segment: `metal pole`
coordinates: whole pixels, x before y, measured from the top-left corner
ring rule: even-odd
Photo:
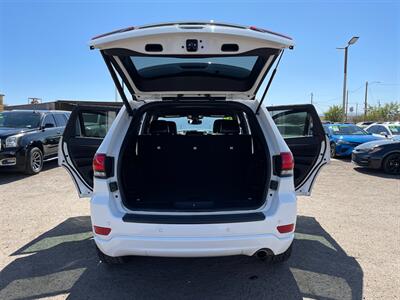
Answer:
[[[368,91],[368,81],[366,81],[365,88],[365,92],[364,107],[364,121],[366,121],[368,107],[367,107]]]
[[[348,102],[349,92],[347,89],[346,93],[346,97],[345,110],[345,120],[347,123],[348,117]]]
[[[357,119],[358,113],[358,103],[356,103],[356,110],[355,115]]]
[[[313,106],[313,93],[311,93],[310,97],[311,95],[311,103]]]
[[[343,91],[343,106],[342,108],[343,120],[346,121],[346,102],[347,84],[347,65],[348,51],[348,47],[347,45],[344,49],[345,51],[344,68],[344,74]]]

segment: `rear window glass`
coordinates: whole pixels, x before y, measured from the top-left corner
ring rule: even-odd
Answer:
[[[242,78],[248,78],[250,75],[258,58],[257,56],[246,56],[224,57],[195,58],[191,57],[187,58],[162,57],[133,56],[131,59],[139,75],[143,78],[156,78],[162,76],[171,76],[189,73],[203,73],[206,75],[215,75],[223,77]]]
[[[245,92],[250,90],[256,82],[267,62],[271,64],[280,52],[276,49],[260,48],[243,54],[227,55],[202,56],[198,55],[176,56],[148,55],[117,55],[123,64],[137,88],[141,91],[147,92],[172,91],[218,91]]]
[[[159,117],[158,120],[162,120],[175,123],[177,132],[177,134],[183,135],[200,134],[215,134],[214,125],[216,120],[235,120],[237,123],[238,121],[236,116],[226,115],[216,115],[208,116],[200,115],[198,116],[190,115],[188,116],[169,116]]]

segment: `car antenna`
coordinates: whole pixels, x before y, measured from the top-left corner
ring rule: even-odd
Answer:
[[[280,62],[284,52],[284,50],[281,51],[283,52],[281,52],[277,62],[266,87],[262,96],[259,104],[256,109],[255,114],[258,114],[259,109],[260,109],[263,102],[271,84],[273,79],[275,75]]]

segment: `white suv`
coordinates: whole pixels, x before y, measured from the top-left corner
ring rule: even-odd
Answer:
[[[310,105],[299,105],[264,107],[262,101],[276,71],[276,67],[284,50],[293,48],[293,39],[263,29],[225,24],[192,22],[194,23],[171,23],[128,28],[93,38],[90,43],[91,49],[99,49],[124,103],[120,111],[107,107],[77,107],[72,113],[60,144],[59,163],[71,174],[80,197],[91,197],[91,217],[95,242],[101,260],[107,263],[121,263],[125,255],[143,256],[190,257],[240,255],[256,256],[272,262],[284,261],[290,256],[296,221],[296,195],[309,195],[316,177],[322,166],[329,162],[329,143],[314,107]],[[271,69],[271,77],[262,84]]]

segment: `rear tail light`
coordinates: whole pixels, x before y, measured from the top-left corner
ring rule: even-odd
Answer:
[[[94,228],[94,232],[99,235],[107,235],[111,232],[111,228],[98,226],[94,225],[93,228]]]
[[[293,175],[294,165],[294,160],[292,154],[289,152],[283,152],[279,154],[281,155],[275,156],[274,165],[275,168],[274,173],[279,176],[284,177]]]
[[[100,178],[107,178],[111,176],[112,176],[113,166],[113,157],[109,157],[102,153],[98,153],[94,156],[93,161],[93,166],[94,176]]]
[[[277,229],[279,233],[288,233],[293,231],[294,229],[294,225],[293,223],[291,224],[284,225],[278,226],[277,225]]]

